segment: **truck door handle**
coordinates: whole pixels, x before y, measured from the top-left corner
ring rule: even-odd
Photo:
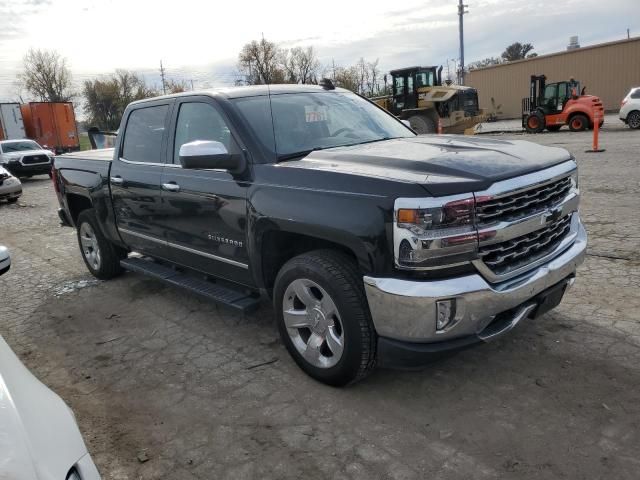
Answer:
[[[111,176],[110,179],[111,184],[116,185],[123,185],[124,181],[124,180],[121,176],[117,175],[118,176]]]
[[[162,185],[162,189],[167,191],[174,192],[179,192],[180,190],[180,186],[174,182],[171,182],[167,183],[163,183]]]

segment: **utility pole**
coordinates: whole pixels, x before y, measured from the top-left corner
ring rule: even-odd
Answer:
[[[468,5],[463,4],[463,0],[459,0],[458,10],[459,20],[459,31],[460,53],[459,76],[458,74],[459,84],[464,86],[464,77],[465,73],[464,70],[465,66],[464,59],[464,39],[463,18],[464,14],[470,13],[465,9]]]
[[[160,60],[160,68],[161,78],[162,84],[163,94],[166,94],[166,86],[165,75],[165,71],[163,67],[162,60]]]
[[[627,28],[627,39],[630,39],[630,30],[631,29]]]
[[[194,89],[194,84],[193,79],[190,80],[191,86],[191,91],[195,90]]]

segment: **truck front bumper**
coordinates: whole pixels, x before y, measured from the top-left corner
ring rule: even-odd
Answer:
[[[496,284],[490,284],[480,274],[435,281],[420,281],[392,278],[364,277],[365,289],[374,325],[379,336],[378,345],[378,361],[381,366],[408,367],[418,366],[444,353],[495,339],[510,331],[522,320],[546,311],[550,299],[559,301],[567,287],[572,285],[578,265],[582,263],[586,252],[587,236],[583,225],[579,224],[577,237],[571,247],[545,264],[518,277]],[[443,305],[447,306],[446,312],[453,317],[443,329],[436,330],[438,310]]]
[[[44,163],[32,164],[23,164],[16,161],[5,163],[4,167],[11,172],[14,176],[18,177],[38,175],[46,174],[50,174],[51,170],[51,162]]]

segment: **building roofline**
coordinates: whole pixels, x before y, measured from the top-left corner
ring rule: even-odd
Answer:
[[[475,68],[466,73],[472,73],[476,71],[483,71],[528,62],[546,58],[577,53],[583,51],[596,49],[610,46],[620,44],[638,42],[640,41],[640,36],[631,38],[596,44],[563,51],[540,55],[534,57],[488,66],[480,68]]]

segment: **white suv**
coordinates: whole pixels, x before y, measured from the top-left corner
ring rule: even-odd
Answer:
[[[640,129],[640,87],[633,87],[621,103],[621,108],[619,114],[620,119],[629,125],[630,128],[635,129]]]

